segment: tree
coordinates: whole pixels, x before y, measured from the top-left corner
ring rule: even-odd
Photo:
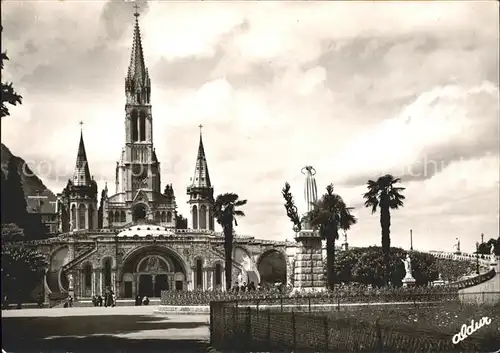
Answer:
[[[405,198],[402,192],[405,188],[395,186],[402,180],[389,174],[377,178],[377,181],[369,180],[367,184],[368,191],[362,196],[365,200],[364,206],[372,209],[372,214],[376,212],[379,207],[380,211],[380,215],[381,233],[382,237],[381,242],[382,246],[382,250],[385,255],[386,273],[388,272],[390,245],[390,233],[391,217],[390,210],[405,206],[403,201]]]
[[[385,274],[384,254],[381,247],[368,247],[364,248],[355,248],[341,251],[335,259],[335,264],[334,269],[336,277],[336,283],[347,283],[354,282],[373,285],[379,287],[386,284],[386,277],[393,286],[402,286],[402,280],[406,274],[404,266],[401,260],[405,258],[406,254],[405,250],[398,248],[390,248],[389,259],[389,275]],[[439,259],[429,254],[417,252],[412,252],[410,256],[412,264],[412,274],[416,281],[416,285],[425,285],[437,279],[440,272],[437,264]],[[467,272],[460,266],[462,273]],[[446,273],[442,273],[444,277]]]
[[[241,217],[245,216],[244,212],[237,209],[247,203],[247,200],[239,200],[239,195],[232,193],[224,193],[226,194],[218,195],[212,205],[212,213],[216,220],[221,226],[223,230],[224,238],[225,264],[225,270],[226,288],[229,292],[231,288],[232,274],[232,255],[234,235],[233,230],[233,221],[235,226],[237,226],[237,222],[236,215]]]
[[[36,251],[20,244],[2,244],[2,266],[1,270],[2,276],[2,299],[6,296],[12,299],[16,299],[19,303],[29,298],[31,292],[40,282],[44,275],[47,264],[44,256]]]
[[[18,104],[22,104],[22,96],[17,93],[14,88],[12,82],[2,82],[1,85],[2,85],[1,102],[0,117],[2,118],[10,115],[9,110],[6,104],[16,105]],[[0,68],[3,72],[4,65],[4,61],[10,60],[9,59],[6,52],[2,52],[0,62]],[[0,31],[3,31],[3,27],[0,25]]]
[[[188,223],[187,219],[182,216],[182,214],[178,214],[177,216],[176,214],[176,229],[187,229],[188,227]]]
[[[297,207],[295,205],[293,198],[293,196],[290,191],[290,186],[288,182],[285,182],[285,186],[282,190],[282,195],[285,200],[285,204],[284,204],[287,214],[287,215],[293,224],[293,229],[296,233],[300,231],[301,229],[301,221],[298,215]]]
[[[313,204],[313,208],[306,216],[309,222],[313,228],[318,229],[321,237],[326,240],[327,260],[327,282],[329,289],[333,290],[334,286],[334,275],[333,268],[335,256],[335,242],[339,236],[339,230],[347,231],[353,225],[358,221],[351,213],[353,207],[347,207],[345,203],[341,197],[333,192],[334,190],[333,184],[326,186],[326,192],[317,202]]]
[[[498,256],[500,255],[500,237],[497,239],[492,238],[485,243],[484,242],[479,245],[478,249],[478,253],[480,254],[487,255],[491,254],[491,248],[493,244],[494,250],[494,254]]]
[[[17,225],[13,223],[2,223],[1,226],[1,235],[2,243],[11,241],[24,240],[24,232],[22,228],[21,228]]]

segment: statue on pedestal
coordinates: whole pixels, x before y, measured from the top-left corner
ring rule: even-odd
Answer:
[[[74,289],[74,281],[73,276],[74,275],[70,274],[68,276],[69,285],[68,286],[68,290],[70,290],[70,291]]]
[[[457,238],[456,237],[457,242],[454,246],[456,250],[456,253],[460,253],[460,240]]]
[[[490,253],[490,258],[491,262],[496,262],[495,247],[495,245],[493,244],[491,244]]]
[[[411,260],[409,255],[408,253],[405,260],[401,259],[401,260],[404,264],[406,273],[405,278],[412,278],[412,273]]]

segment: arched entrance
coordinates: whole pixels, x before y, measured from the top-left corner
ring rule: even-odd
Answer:
[[[152,297],[161,297],[161,290],[169,290],[169,283],[168,278],[174,274],[173,269],[173,264],[169,263],[170,261],[158,255],[151,255],[142,259],[137,266],[137,273],[139,278],[138,289],[138,295]]]
[[[145,220],[147,216],[147,212],[146,205],[142,204],[137,204],[133,210],[133,221],[136,222],[140,221]]]
[[[264,253],[263,253],[258,262],[257,266],[261,279],[261,283],[265,286],[271,286],[278,282],[285,284],[287,283],[287,268],[285,255],[280,252],[276,250],[270,250]]]
[[[125,258],[122,275],[122,281],[120,285],[120,296],[127,298],[131,298],[136,296],[161,297],[161,292],[168,290],[187,290],[187,268],[185,260],[174,250],[165,246],[159,245],[148,246],[138,248]]]

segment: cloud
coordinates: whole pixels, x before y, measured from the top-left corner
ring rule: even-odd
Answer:
[[[448,247],[448,241],[458,236],[473,245],[473,235],[485,224],[481,232],[492,233],[498,228],[498,203],[491,195],[498,195],[498,185],[472,176],[473,171],[490,177],[498,154],[498,5],[492,2],[395,3],[285,2],[229,3],[216,2],[150,2],[141,4],[140,24],[146,62],[152,78],[154,141],[162,172],[162,184],[173,183],[180,212],[188,215],[186,187],[193,174],[201,124],[210,173],[216,193],[235,192],[249,201],[237,231],[260,238],[281,239],[291,236],[291,225],[284,212],[281,190],[285,181],[290,181],[299,209],[303,209],[303,175],[299,172],[303,165],[315,165],[320,193],[331,182],[350,205],[354,205],[360,221],[350,233],[354,244],[362,245],[380,243],[378,217],[362,207],[365,180],[389,172],[402,176],[408,197],[407,207],[393,215],[394,244],[405,244],[407,232],[412,226],[422,247]],[[81,120],[90,166],[101,190],[107,180],[109,189],[114,190],[115,165],[124,143],[124,78],[128,67],[134,22],[132,3],[114,1],[85,3],[75,1],[55,2],[6,1],[2,2],[3,44],[11,56],[1,79],[12,81],[24,98],[23,105],[12,109],[12,116],[2,121],[2,141],[16,154],[33,161],[34,166],[44,161],[65,166],[61,172],[55,168],[42,179],[55,193],[61,190],[75,163]],[[466,193],[456,164],[465,166],[468,184]],[[468,210],[470,204],[481,205]],[[471,221],[465,228],[464,218]]]

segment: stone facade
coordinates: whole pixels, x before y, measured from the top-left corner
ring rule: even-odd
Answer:
[[[219,233],[208,230],[172,230],[152,224],[142,224],[119,230],[88,230],[69,233],[47,240],[32,242],[46,257],[50,264],[44,283],[45,293],[63,293],[69,291],[69,277],[73,278],[74,295],[78,298],[104,294],[106,290],[112,289],[121,298],[132,298],[138,295],[147,295],[151,297],[159,297],[162,290],[225,290],[223,236]],[[233,282],[241,272],[245,281],[252,279],[258,283],[261,279],[258,270],[258,264],[269,254],[276,251],[282,253],[286,263],[281,264],[288,270],[293,267],[290,261],[297,250],[296,243],[276,242],[237,236],[234,247]],[[246,260],[238,262],[236,253],[244,253]],[[148,262],[158,263],[156,267],[147,266]]]

